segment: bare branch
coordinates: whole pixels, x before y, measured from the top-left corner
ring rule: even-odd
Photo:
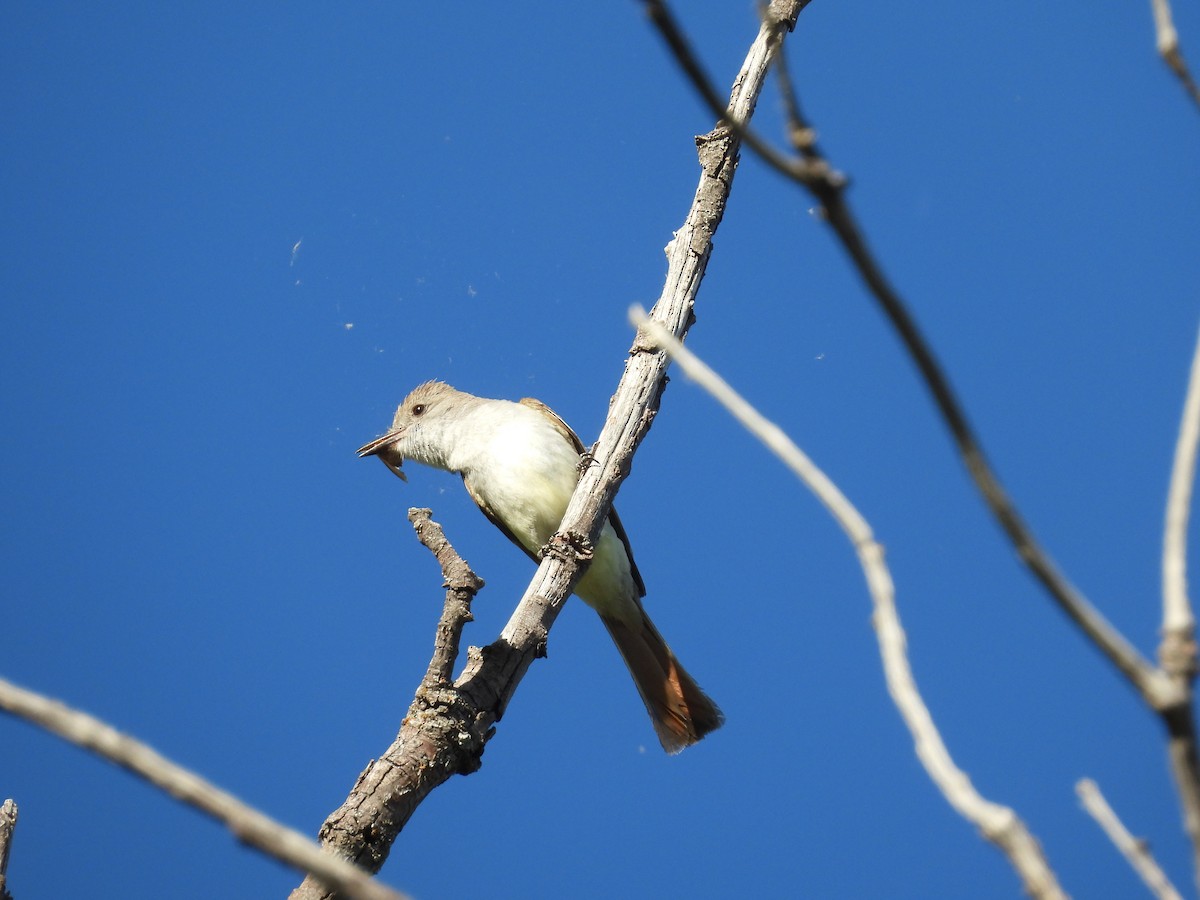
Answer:
[[[1005,853],[1030,896],[1047,900],[1066,897],[1035,838],[1011,808],[988,801],[977,792],[967,776],[954,763],[917,688],[907,658],[905,637],[894,600],[894,585],[880,546],[867,522],[838,488],[776,424],[766,419],[705,364],[640,309],[631,310],[631,321],[655,343],[663,347],[686,373],[719,402],[749,431],[757,437],[795,473],[823,504],[849,538],[862,566],[874,608],[873,622],[880,647],[888,689],[913,737],[918,758],[952,807],[981,830],[982,834]]]
[[[1187,534],[1200,430],[1200,339],[1193,359],[1171,476],[1165,519],[1162,565],[1163,591],[1163,645],[1160,660],[1168,674],[1195,675],[1196,649],[1194,637],[1195,621],[1188,593],[1186,572],[1187,560]]]
[[[203,812],[225,825],[237,839],[296,869],[312,873],[347,897],[357,900],[402,900],[404,895],[374,881],[369,875],[324,850],[303,835],[276,822],[192,772],[170,761],[148,746],[88,714],[69,708],[64,704],[0,679],[0,708],[36,725],[129,771],[163,790],[178,800]]]
[[[12,900],[11,894],[7,889],[7,869],[9,861],[12,843],[18,816],[18,806],[12,799],[7,799],[0,806],[0,900]]]
[[[469,650],[466,668],[451,686],[420,688],[396,741],[379,762],[361,775],[350,797],[321,830],[322,843],[373,872],[378,870],[389,852],[393,836],[403,824],[428,793],[452,775],[477,770],[483,748],[533,659],[544,655],[550,628],[584,570],[588,547],[595,544],[619,486],[629,471],[631,458],[653,421],[665,381],[667,356],[635,341],[600,435],[559,528],[528,587],[498,640],[485,648]],[[693,306],[712,248],[712,239],[723,217],[738,160],[740,141],[727,125],[697,139],[702,174],[687,218],[667,247],[668,274],[653,316],[674,334],[684,335],[694,319]],[[778,1],[761,27],[736,78],[727,113],[742,122],[750,118],[773,59],[806,0]],[[322,896],[306,883],[292,894],[293,900]],[[369,808],[359,801],[371,796]]]
[[[442,616],[438,624],[434,653],[423,684],[430,688],[453,683],[453,667],[458,657],[462,630],[467,623],[473,620],[470,603],[485,584],[452,547],[440,525],[431,519],[432,509],[409,509],[409,518],[422,544],[433,553],[440,564],[447,593]]]
[[[801,184],[808,185],[818,182],[826,182],[831,187],[839,190],[847,184],[842,174],[830,168],[825,160],[818,155],[803,154],[800,160],[789,157],[774,148],[769,142],[750,127],[748,117],[738,116],[733,108],[725,111],[720,99],[692,50],[688,41],[663,0],[646,0],[645,4],[650,18],[676,57],[678,63],[712,112],[721,117],[721,124],[728,128],[766,163],[784,176]],[[771,21],[773,7],[769,6],[763,12],[763,22]],[[776,53],[773,63],[777,65],[784,55]],[[797,13],[808,5],[809,0],[804,0],[799,6]]]
[[[1156,32],[1156,44],[1158,52],[1167,65],[1176,76],[1194,103],[1200,108],[1200,90],[1187,67],[1179,45],[1178,35],[1173,23],[1169,0],[1151,0]]]
[[[645,0],[647,15],[668,44],[678,63],[710,109],[719,119],[719,124],[732,130],[739,140],[744,142],[769,165],[789,178],[801,180],[813,177],[816,173],[810,172],[808,168],[774,149],[771,144],[748,125],[749,117],[726,105],[708,77],[666,3],[661,0]],[[803,0],[795,4],[795,12],[790,14],[788,32],[792,30],[799,13],[811,0]],[[762,19],[765,24],[780,14],[772,5],[763,10]],[[776,54],[775,61],[782,57]]]
[[[472,619],[471,602],[484,583],[454,549],[439,524],[431,520],[431,509],[409,509],[409,518],[421,543],[432,552],[441,567],[446,593],[442,614],[437,626],[433,656],[394,742],[379,759],[371,761],[356,781],[346,801],[325,820],[320,831],[320,841],[364,868],[377,872],[385,862],[394,841],[424,798],[434,789],[456,774],[468,774],[478,769],[484,746],[491,735],[490,721],[483,725],[484,713],[463,696],[453,681],[453,667],[458,657],[462,628]],[[292,900],[326,900],[336,895],[311,875],[291,893]],[[479,649],[473,647],[468,655],[480,655]]]
[[[1156,862],[1145,840],[1134,838],[1108,804],[1096,783],[1090,779],[1081,779],[1076,786],[1076,791],[1084,808],[1102,828],[1110,840],[1139,875],[1150,890],[1160,900],[1182,900],[1181,896]]]

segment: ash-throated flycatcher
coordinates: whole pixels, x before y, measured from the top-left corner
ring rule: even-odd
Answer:
[[[476,397],[439,382],[429,382],[414,389],[399,406],[390,431],[359,449],[359,457],[376,455],[397,475],[407,481],[400,467],[405,458],[459,474],[473,500],[490,521],[529,556],[538,562],[540,551],[558,529],[578,480],[578,464],[585,447],[571,429],[542,402],[528,398],[515,402]],[[723,724],[724,715],[684,670],[646,614],[641,603],[645,590],[621,522],[613,509],[604,526],[589,567],[574,592],[598,612],[627,665],[665,751],[674,754]]]

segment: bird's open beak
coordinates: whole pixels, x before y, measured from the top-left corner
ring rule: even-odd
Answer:
[[[357,450],[357,457],[362,458],[373,456],[377,456],[391,472],[403,481],[407,481],[407,477],[401,468],[403,461],[403,457],[391,447],[403,436],[402,432],[390,432],[364,445]]]

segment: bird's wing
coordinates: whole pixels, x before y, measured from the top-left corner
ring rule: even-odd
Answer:
[[[468,477],[464,474],[462,478],[469,495],[489,521],[511,541],[536,563],[541,563],[536,553],[525,547],[499,516],[496,515],[486,503],[481,495],[475,491]]]
[[[581,440],[565,421],[543,402],[534,398],[522,398],[519,403],[543,415],[553,426],[575,449],[581,455],[588,452]],[[630,564],[631,573],[638,588],[640,596],[645,596],[645,586],[635,561],[627,534],[614,507],[610,510],[608,521],[623,544]],[[472,493],[472,496],[488,518],[495,523],[516,543],[515,539]]]
[[[585,453],[585,447],[582,442],[572,429],[549,407],[541,401],[534,398],[522,398],[518,403],[537,412],[544,416],[552,425],[576,450],[580,454]]]
[[[628,557],[632,576],[639,592],[639,596],[644,597],[646,593],[645,586],[633,556],[629,539],[614,507],[609,513],[608,521],[624,546]]]

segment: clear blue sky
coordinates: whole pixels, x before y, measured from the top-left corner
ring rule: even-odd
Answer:
[[[490,397],[538,396],[594,440],[631,339],[625,308],[658,296],[665,244],[686,213],[698,172],[691,136],[712,127],[634,4],[562,5],[45,4],[0,11],[0,289],[7,323],[1,332],[3,675],[94,712],[310,835],[391,738],[427,663],[442,593],[435,565],[410,534],[405,509],[427,504],[486,582],[467,640],[492,641],[533,570],[470,504],[456,478],[411,466],[408,486],[353,450],[385,429],[402,394],[429,377]],[[1148,5],[817,3],[788,42],[793,72],[828,153],[854,180],[852,199],[882,260],[937,348],[1014,498],[1075,583],[1149,656],[1156,647],[1162,506],[1186,372],[1200,314],[1200,118],[1155,55]],[[802,896],[1018,898],[1016,877],[931,788],[885,692],[862,577],[842,536],[800,486],[693,386],[679,376],[619,498],[660,630],[728,715],[727,727],[677,758],[664,758],[616,654],[591,611],[571,601],[473,777],[452,780],[421,807],[383,870],[387,881],[420,897]],[[951,750],[982,792],[1024,816],[1076,897],[1138,896],[1139,885],[1074,800],[1074,781],[1092,776],[1185,891],[1192,881],[1159,724],[1030,581],[973,494],[910,364],[801,194],[747,157],[702,288],[690,344],[784,427],[838,480],[887,544],[918,680]],[[0,793],[22,804],[10,882],[20,900],[96,895],[185,898],[282,896],[296,876],[238,846],[224,830],[89,756],[14,720],[0,719]],[[719,85],[729,85],[756,28],[749,4],[691,4],[679,10]],[[1200,16],[1176,10],[1186,50],[1200,64]],[[762,102],[762,125],[777,123],[773,93]]]

